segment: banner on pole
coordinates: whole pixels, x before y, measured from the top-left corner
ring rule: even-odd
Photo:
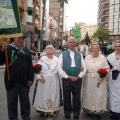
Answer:
[[[72,30],[73,36],[76,40],[80,40],[81,38],[80,28],[73,28]]]
[[[18,37],[22,35],[20,20],[19,13],[18,5],[17,0],[0,0],[0,38],[5,38]]]

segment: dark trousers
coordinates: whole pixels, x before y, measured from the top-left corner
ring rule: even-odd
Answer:
[[[65,115],[71,115],[72,111],[74,115],[80,115],[81,100],[80,96],[81,98],[81,89],[82,79],[80,79],[76,81],[72,81],[68,79],[62,78],[63,88],[64,105],[64,111]],[[71,92],[72,94],[72,102],[71,99]]]
[[[117,113],[110,110],[110,116],[112,116],[118,118],[120,117],[120,113]]]
[[[7,91],[7,98],[8,108],[8,112],[9,120],[18,120],[18,97],[19,96],[20,105],[21,111],[21,115],[23,120],[30,120],[30,108],[29,93],[29,88],[22,86],[24,85],[19,84],[15,84],[15,85],[12,89],[8,90]]]

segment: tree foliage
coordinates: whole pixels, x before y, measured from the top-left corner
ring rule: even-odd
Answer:
[[[98,38],[99,40],[99,41],[103,42],[105,40],[109,40],[110,38],[110,31],[108,29],[104,29],[101,27],[99,28],[98,28],[96,32],[95,32],[93,36],[94,38]]]
[[[91,43],[90,36],[89,38],[88,32],[87,32],[84,39],[86,44],[89,45],[87,44]]]

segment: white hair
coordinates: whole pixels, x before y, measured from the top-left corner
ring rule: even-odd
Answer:
[[[100,50],[100,47],[98,43],[92,43],[91,45],[91,49],[93,45],[97,45]]]
[[[77,40],[73,37],[69,37],[67,40],[67,42],[71,39]]]
[[[51,45],[47,45],[45,49],[46,52],[48,49],[52,49],[55,53],[55,50],[53,46]]]
[[[120,43],[120,40],[116,40],[115,42],[114,40],[114,47],[116,43]]]

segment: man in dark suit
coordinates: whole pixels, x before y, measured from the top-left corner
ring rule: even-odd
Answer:
[[[4,78],[7,95],[8,112],[9,120],[18,120],[18,108],[17,110],[18,102],[18,98],[19,96],[21,111],[21,115],[23,120],[30,120],[30,109],[29,92],[31,85],[32,87],[34,76],[33,67],[32,63],[31,54],[29,50],[23,47],[24,41],[24,37],[26,36],[22,36],[14,38],[14,42],[13,42],[7,46],[3,45],[0,49],[0,64],[2,64],[6,63],[6,65],[8,69],[5,69],[5,76]],[[5,56],[5,53],[7,53],[7,56]],[[8,60],[8,64],[7,62],[6,60]]]

